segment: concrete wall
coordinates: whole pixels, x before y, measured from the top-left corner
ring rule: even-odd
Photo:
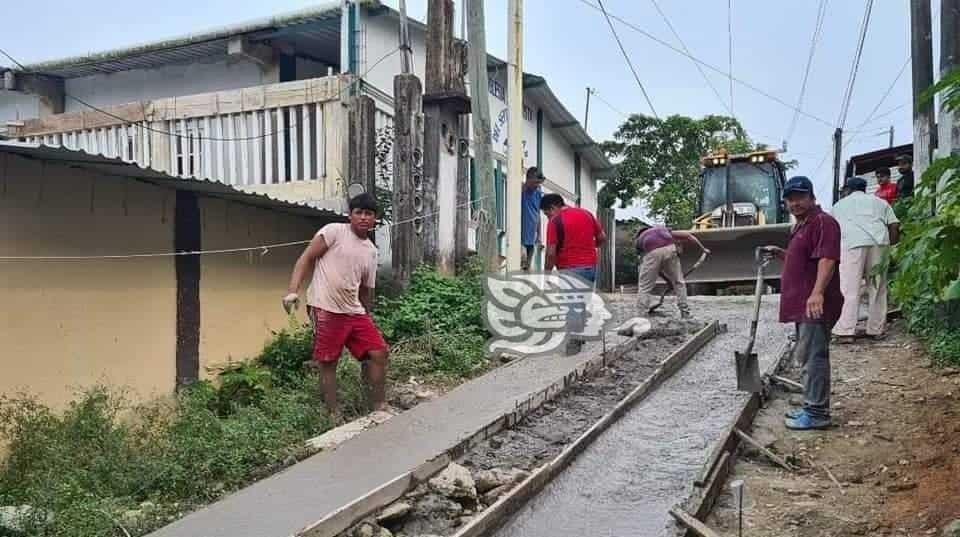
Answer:
[[[173,65],[152,69],[142,69],[70,79],[65,82],[65,92],[95,106],[110,106],[145,100],[187,95],[241,88],[278,82],[275,69],[271,75],[265,75],[259,66],[248,60],[224,59]],[[74,112],[88,108],[75,100],[66,99],[65,112]]]
[[[58,407],[71,399],[76,389],[100,383],[129,387],[136,396],[145,397],[173,390],[175,374],[175,275],[172,257],[125,260],[0,262],[0,341],[5,342],[0,358],[0,393],[29,392]],[[118,178],[97,176],[79,170],[0,154],[0,256],[93,255],[173,250],[173,191]]]
[[[136,259],[81,261],[0,261],[0,341],[5,342],[0,358],[0,394],[30,393],[59,408],[72,399],[78,389],[100,383],[128,389],[135,400],[169,393],[174,387],[176,372],[176,276],[173,256]],[[86,171],[0,154],[0,256],[45,256],[96,255],[172,251],[176,191],[123,178],[96,175]],[[201,256],[200,300],[200,376],[207,376],[207,367],[257,355],[272,332],[288,325],[280,304],[294,262],[304,246],[295,246],[258,252]],[[203,249],[219,249],[311,239],[323,220],[262,209],[240,203],[200,197]]]
[[[392,96],[393,92],[393,77],[401,72],[401,56],[398,51],[371,69],[374,63],[399,45],[399,23],[392,17],[385,15],[371,15],[365,10],[361,10],[359,42],[360,56],[359,73],[365,73],[365,81]],[[424,33],[410,26],[410,37],[413,54],[413,71],[424,83],[426,50]]]
[[[39,117],[39,97],[14,91],[0,90],[0,130],[4,129],[6,121],[12,121]]]
[[[200,343],[201,375],[207,374],[206,368],[232,360],[239,360],[255,356],[269,339],[271,332],[287,326],[287,317],[280,304],[280,298],[284,295],[293,265],[305,246],[270,249],[266,255],[256,252],[206,255],[201,260],[200,298],[201,310],[201,339]],[[247,247],[254,245],[309,240],[322,224],[316,220],[217,199],[201,199],[203,249],[223,249]]]

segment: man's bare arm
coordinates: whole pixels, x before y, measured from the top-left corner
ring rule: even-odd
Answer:
[[[819,319],[823,316],[824,296],[826,288],[833,276],[837,265],[837,260],[825,258],[819,258],[817,266],[817,275],[816,282],[810,296],[807,301],[806,309],[807,317],[814,319]]]
[[[556,244],[547,245],[546,249],[544,269],[547,272],[551,271],[556,266],[557,248]]]
[[[299,289],[307,277],[311,275],[315,264],[316,260],[324,255],[328,248],[325,240],[322,235],[316,235],[305,249],[296,262],[294,266],[288,286],[288,293],[297,293]]]
[[[899,231],[899,223],[888,224],[889,238],[891,245],[896,245],[899,241],[900,236]]]
[[[358,296],[359,300],[367,313],[372,313],[373,301],[373,295],[374,297],[373,289],[365,286],[361,285],[358,292]]]

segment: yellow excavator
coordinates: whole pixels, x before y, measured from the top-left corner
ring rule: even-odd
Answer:
[[[782,201],[782,191],[786,176],[786,169],[773,149],[733,155],[721,150],[701,158],[701,177],[697,211],[691,230],[712,253],[686,277],[692,294],[713,294],[718,290],[734,285],[749,284],[755,280],[754,254],[756,247],[764,245],[786,246],[791,223],[791,217]],[[681,254],[682,265],[686,268],[694,267],[700,254],[697,249],[687,246]],[[777,260],[764,273],[769,275],[765,282],[779,289],[780,266]]]

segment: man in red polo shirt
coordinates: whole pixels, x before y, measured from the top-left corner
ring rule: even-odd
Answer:
[[[839,223],[817,205],[812,183],[807,177],[797,176],[787,181],[782,192],[788,208],[796,220],[786,250],[775,246],[764,247],[784,261],[781,277],[780,322],[795,323],[797,331],[797,345],[794,352],[803,367],[804,407],[788,413],[786,423],[787,428],[798,430],[822,429],[831,426],[830,407],[831,380],[829,345],[832,328],[839,318],[843,305],[838,268],[841,251],[841,233]]]
[[[544,269],[548,272],[554,268],[577,276],[592,285],[596,281],[597,249],[607,239],[604,230],[592,213],[582,208],[566,206],[564,199],[558,194],[548,194],[543,196],[540,206],[548,218],[545,264]],[[571,308],[567,321],[568,332],[575,333],[582,331],[585,324],[586,311]],[[583,341],[572,336],[567,339],[566,354],[571,355],[576,354],[581,350]]]

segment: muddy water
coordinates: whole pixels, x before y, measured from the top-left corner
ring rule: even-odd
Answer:
[[[735,390],[733,351],[745,345],[751,304],[748,297],[693,297],[691,301],[696,315],[705,319],[716,318],[728,324],[729,332],[719,335],[681,370],[610,428],[560,475],[494,534],[500,537],[625,536],[655,537],[674,535],[676,531],[667,510],[688,497],[692,491],[692,483],[716,442],[747,396]],[[763,368],[774,361],[785,345],[788,329],[776,322],[776,297],[766,297],[756,347]]]

